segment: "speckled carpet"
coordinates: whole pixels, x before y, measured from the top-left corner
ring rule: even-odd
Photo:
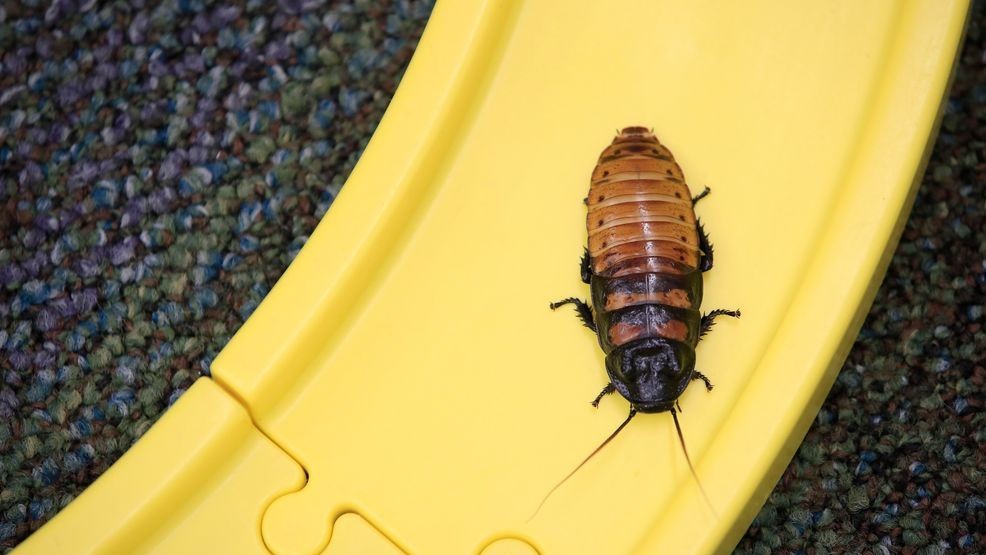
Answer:
[[[93,0],[0,2],[0,496],[0,547],[8,550],[54,515],[121,455],[199,375],[207,374],[210,362],[282,273],[334,199],[388,104],[431,10],[431,1],[252,0],[235,6],[200,0],[98,2]],[[981,4],[975,12],[939,138],[904,235],[870,315],[829,397],[797,455],[736,551],[743,552],[986,553],[986,418],[983,411],[986,364],[986,62]]]

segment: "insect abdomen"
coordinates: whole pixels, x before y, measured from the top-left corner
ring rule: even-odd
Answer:
[[[649,132],[641,128],[630,127],[621,132],[603,152],[593,172],[588,199],[587,227],[593,274],[611,276],[619,263],[634,258],[663,258],[679,264],[683,273],[698,267],[700,251],[695,216],[689,191],[680,168],[669,151]]]
[[[691,197],[682,172],[669,150],[658,142],[657,138],[645,128],[631,127],[623,130],[603,152],[593,172],[588,199],[587,227],[592,275],[591,286],[601,345],[606,353],[623,344],[640,339],[659,337],[684,343],[694,347],[698,340],[702,291],[699,238]]]

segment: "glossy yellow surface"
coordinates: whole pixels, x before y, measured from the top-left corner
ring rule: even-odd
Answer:
[[[200,378],[122,458],[59,514],[14,550],[17,555],[51,554],[226,553],[267,553],[258,527],[265,506],[276,497],[304,485],[304,470],[254,428],[245,409],[212,381]]]
[[[311,553],[328,544],[336,515],[358,512],[396,544],[414,553],[473,553],[501,536],[523,539],[544,553],[687,553],[729,549],[745,529],[795,450],[846,354],[883,274],[907,211],[960,38],[966,2],[906,2],[440,2],[394,102],[338,200],[281,281],[215,363],[216,378],[247,403],[259,427],[298,460],[311,474],[306,488],[275,500],[263,518],[263,536],[276,553]],[[676,155],[694,192],[709,184],[714,193],[697,207],[716,247],[716,267],[706,275],[706,308],[742,308],[743,319],[722,321],[698,349],[698,367],[717,384],[714,393],[693,385],[681,398],[683,431],[718,518],[704,505],[682,457],[669,415],[644,415],[550,499],[534,520],[527,521],[544,494],[624,418],[628,403],[609,396],[596,411],[588,403],[606,382],[597,340],[567,311],[552,313],[548,301],[588,293],[577,272],[585,236],[583,199],[595,159],[619,126],[650,125]]]
[[[347,513],[340,516],[335,522],[333,526],[334,533],[332,542],[324,552],[325,555],[403,555],[402,551],[357,514]]]
[[[104,552],[248,552],[265,546],[275,553],[355,552],[376,553],[702,553],[728,551],[743,533],[793,454],[840,366],[874,295],[907,214],[962,32],[968,2],[931,0],[858,2],[484,1],[440,1],[391,107],[342,193],[291,267],[214,363],[214,378],[253,418],[208,382],[192,389],[116,467],[21,549],[26,553],[55,552],[70,542]],[[683,434],[717,516],[705,505],[685,465],[669,414],[642,415],[530,517],[546,492],[624,419],[628,403],[611,395],[595,410],[588,404],[607,380],[596,340],[569,311],[550,312],[549,301],[589,293],[578,277],[578,260],[586,240],[583,198],[597,156],[619,126],[648,125],[674,153],[695,193],[708,184],[714,191],[697,209],[716,247],[716,267],[706,275],[704,308],[742,308],[741,321],[723,319],[698,349],[698,367],[717,384],[712,394],[695,384],[681,397]]]

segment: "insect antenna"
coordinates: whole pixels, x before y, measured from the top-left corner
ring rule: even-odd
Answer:
[[[672,407],[670,411],[672,415],[681,446],[689,468],[694,479],[699,488],[706,503],[715,516],[718,518],[718,513],[717,513],[700,481],[691,461],[685,443],[677,415],[677,411]]]
[[[618,435],[637,413],[636,408],[631,408],[628,417],[594,450],[577,466],[548,492],[542,500],[535,511],[528,520],[528,522],[534,518],[538,513],[551,495],[580,469]]]

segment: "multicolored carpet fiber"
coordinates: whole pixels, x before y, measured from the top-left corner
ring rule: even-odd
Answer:
[[[384,112],[431,11],[431,1],[396,1],[251,0],[238,6],[198,0],[96,2],[0,2],[0,365],[3,381],[0,385],[0,545],[10,548],[50,518],[123,454],[208,366],[286,268],[332,202]]]
[[[10,549],[55,514],[128,449],[208,366],[290,263],[343,184],[391,97],[431,11],[431,0],[350,1],[290,0],[222,4],[203,0],[15,1],[0,3],[0,530],[0,548]],[[983,410],[986,375],[986,59],[982,9],[976,9],[936,147],[886,281],[833,391],[780,484],[738,547],[738,552],[986,553],[986,417]]]

